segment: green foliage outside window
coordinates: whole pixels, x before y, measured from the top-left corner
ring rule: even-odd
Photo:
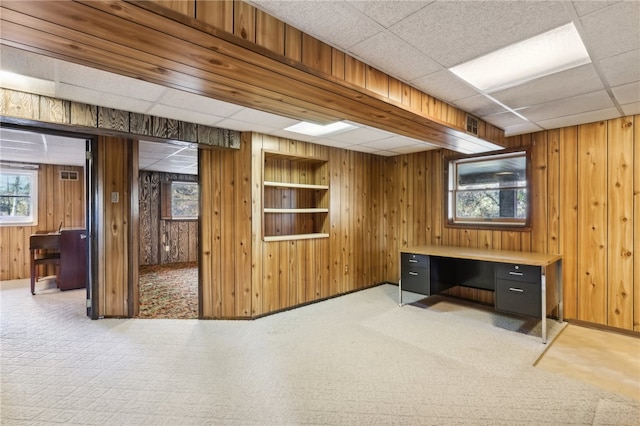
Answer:
[[[0,220],[3,225],[8,224],[35,224],[35,219],[37,196],[37,171],[9,170],[4,170],[0,172]]]

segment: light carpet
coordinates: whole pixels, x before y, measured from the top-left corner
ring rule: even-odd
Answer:
[[[446,424],[584,424],[638,425],[640,402],[531,366],[544,348],[535,329],[523,331],[519,320],[496,314],[487,309],[442,298],[429,300],[428,304],[397,306],[397,286],[384,285],[252,321],[226,321],[118,319],[91,321],[84,316],[84,295],[82,290],[30,296],[27,283],[23,286],[3,285],[0,292],[1,356],[1,420],[3,424],[112,424],[319,425],[400,424],[415,425]]]

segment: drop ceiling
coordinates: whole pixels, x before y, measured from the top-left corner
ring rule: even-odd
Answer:
[[[255,0],[250,3],[285,22],[427,93],[451,104],[505,130],[507,136],[607,119],[640,113],[640,2],[632,1],[549,1],[545,2],[513,1],[306,1],[300,2]],[[252,131],[387,156],[434,149],[430,144],[357,124],[359,129],[327,137],[310,137],[282,130],[298,121],[98,70],[19,50],[3,45],[0,49],[0,69],[55,82],[52,95],[59,98],[241,131]],[[480,92],[448,71],[450,67],[560,26],[574,22],[592,60],[589,64],[537,79],[521,85],[489,93]],[[157,143],[145,142],[141,146],[141,169],[171,171],[180,166],[183,172],[195,171],[195,150],[171,144],[159,151]],[[0,142],[0,155],[5,160],[10,152],[4,142]],[[56,140],[43,146],[56,147]],[[83,149],[78,162],[84,163]]]

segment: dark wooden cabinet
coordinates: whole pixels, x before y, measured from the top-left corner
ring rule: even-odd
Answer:
[[[86,230],[82,229],[70,229],[60,231],[60,269],[59,286],[60,290],[65,290],[85,288],[87,279],[87,247]]]

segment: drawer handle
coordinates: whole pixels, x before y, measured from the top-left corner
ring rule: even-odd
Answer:
[[[418,260],[410,259],[409,258],[409,263],[418,263]]]
[[[516,272],[510,271],[509,274],[511,275],[518,276],[522,276],[525,274],[521,272]]]
[[[411,272],[410,270],[409,275],[416,276],[418,276],[418,273],[416,272]]]
[[[524,290],[520,288],[516,288],[510,287],[509,290],[515,292],[523,293],[524,291]]]

